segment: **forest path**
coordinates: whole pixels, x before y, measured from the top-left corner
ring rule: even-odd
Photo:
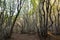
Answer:
[[[13,33],[10,40],[40,40],[37,33],[35,34],[23,34],[17,33]],[[51,40],[60,40],[60,35],[53,35],[49,32],[50,33],[48,33],[51,37],[50,36]],[[47,40],[49,40],[48,38]]]
[[[39,38],[37,34],[25,34],[13,33],[11,40],[39,40]]]

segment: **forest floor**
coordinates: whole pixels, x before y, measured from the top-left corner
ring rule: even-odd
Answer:
[[[39,38],[37,34],[25,34],[13,33],[12,38],[9,40],[39,40]]]
[[[13,33],[13,35],[12,35],[10,40],[40,40],[36,32],[36,34],[20,34],[20,33]],[[56,36],[56,35],[54,36],[55,38],[52,37],[52,39],[51,40],[60,40],[60,35],[58,35]],[[52,35],[53,36],[53,35]]]

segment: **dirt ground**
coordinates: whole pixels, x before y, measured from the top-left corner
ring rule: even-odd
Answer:
[[[10,40],[40,40],[36,32],[36,34],[20,34],[20,33],[13,33],[13,35],[12,35]],[[50,37],[50,39],[49,40],[60,40],[60,35],[57,35],[58,36],[54,35],[54,37]],[[52,35],[53,36],[53,35]],[[48,40],[48,39],[47,39]]]
[[[25,34],[13,33],[12,38],[9,40],[39,40],[39,36],[38,38],[37,34]]]

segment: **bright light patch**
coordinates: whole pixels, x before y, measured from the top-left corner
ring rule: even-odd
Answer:
[[[36,4],[38,5],[38,0],[36,0]]]
[[[1,12],[1,8],[0,6],[0,10]]]

